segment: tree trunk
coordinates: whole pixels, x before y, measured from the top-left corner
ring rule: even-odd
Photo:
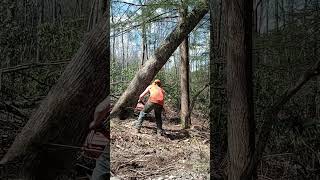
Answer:
[[[81,146],[88,132],[88,126],[93,117],[94,111],[99,102],[109,94],[109,57],[110,53],[109,46],[109,11],[105,11],[107,12],[100,23],[89,33],[86,39],[65,70],[54,87],[50,91],[39,107],[35,112],[17,137],[5,156],[1,161],[1,165],[7,163],[23,158],[24,179],[34,179],[38,180],[45,179],[49,180],[54,179],[70,168],[76,159],[76,152],[57,149],[52,150],[46,143],[51,143]],[[109,7],[109,1],[107,1],[107,10]]]
[[[41,49],[40,44],[39,29],[41,28],[38,28],[42,25],[44,17],[44,1],[40,1],[38,0],[37,3],[38,8],[37,9],[38,13],[38,17],[39,17],[37,22],[37,26],[36,30],[37,28],[36,41],[37,46],[36,49],[36,62],[39,63],[41,58],[40,47]]]
[[[180,46],[180,67],[181,79],[180,83],[181,91],[181,116],[182,128],[186,129],[190,127],[191,123],[191,119],[187,116],[189,111],[189,104],[190,100],[189,93],[189,57],[188,42],[188,38],[186,38],[182,43]]]
[[[92,4],[91,5],[90,12],[88,20],[87,29],[87,31],[90,31],[91,30],[94,23],[94,18],[95,12],[94,14],[95,6],[97,0],[93,0]]]
[[[259,3],[255,0],[253,0],[253,7],[254,5],[253,12],[253,32],[256,33],[257,33],[258,27],[257,29],[258,22],[257,24],[258,17],[257,19],[258,15],[257,17],[258,12],[257,9],[258,11],[258,7],[257,3]]]
[[[279,9],[278,11],[279,5],[278,0],[275,0],[275,15],[276,29],[277,33],[279,30]]]
[[[269,29],[269,0],[266,0],[266,33],[268,33]]]
[[[188,35],[183,41],[180,46],[180,76],[181,100],[181,109],[180,113],[181,121],[182,128],[186,129],[190,127],[191,123],[191,118],[188,117],[189,107],[189,103],[190,99],[189,94],[189,44]],[[188,12],[187,10],[188,6],[183,2],[180,14],[181,18],[181,21],[184,22],[184,21],[187,16]]]
[[[225,64],[221,63],[222,56],[220,46],[220,35],[222,23],[222,0],[218,2],[214,0],[209,0],[211,1],[210,6],[210,106],[210,128],[212,133],[210,137],[211,141],[210,145],[212,149],[210,156],[211,157],[210,166],[212,168],[211,175],[211,179],[223,179],[222,165],[222,161],[225,153],[226,147],[226,137],[225,132],[226,126],[224,125],[225,119],[221,115],[224,110],[223,109],[224,101],[223,103],[224,96],[222,92],[223,90],[225,79],[224,81],[223,71]],[[216,12],[220,13],[218,13],[214,13],[216,9]]]
[[[262,19],[264,11],[264,3],[262,2],[261,1],[260,8],[259,23],[258,30],[258,34],[260,34],[261,33]]]
[[[175,71],[175,77],[178,78],[178,73],[177,60],[176,53],[174,53],[173,56],[174,65]]]
[[[284,0],[281,0],[282,11],[282,15],[283,27],[287,26],[286,25],[285,11],[285,5]]]
[[[53,24],[57,23],[56,22],[56,0],[53,0],[52,3],[53,7],[52,5],[52,14]]]
[[[142,7],[142,22],[141,29],[142,41],[141,48],[142,46],[141,57],[140,67],[142,67],[147,60],[147,55],[148,51],[147,46],[147,39],[146,26],[145,17],[146,15],[145,10],[146,12],[145,7]],[[144,3],[140,0],[140,4],[142,5],[146,4],[146,1],[144,1]]]
[[[116,28],[113,28],[112,44],[112,60],[113,66],[116,66],[115,51],[115,47],[116,35],[115,37],[116,32]],[[113,26],[115,24],[114,19],[114,13],[113,15],[112,11],[111,9],[111,22]],[[112,9],[112,6],[110,6],[111,8]]]
[[[122,71],[124,71],[125,67],[125,54],[124,39],[124,34],[122,31],[121,37],[122,51]],[[121,80],[124,80],[125,77],[123,76],[120,77],[124,78]]]
[[[251,179],[253,174],[244,174],[244,173],[251,161],[253,156],[255,144],[255,126],[253,112],[252,80],[252,9],[253,5],[252,0],[247,1],[245,0],[225,0],[226,16],[228,16],[228,20],[226,25],[227,37],[227,52],[226,56],[227,62],[227,88],[229,100],[228,115],[228,148],[230,165],[228,175],[229,180]]]
[[[172,54],[187,36],[195,27],[208,11],[207,2],[205,0],[200,2],[200,5],[193,10],[188,16],[184,22],[179,22],[176,27],[167,37],[156,50],[153,57],[150,58],[145,64],[143,68],[138,71],[126,90],[122,95],[115,105],[111,113],[111,117],[118,115],[123,110],[127,107],[132,105],[136,103],[138,99],[138,97],[149,84],[162,67],[167,61]]]
[[[103,17],[104,13],[108,10],[110,9],[107,9],[107,1],[109,0],[100,0],[99,3],[99,7],[98,16],[97,23],[100,22],[100,21]]]
[[[93,27],[94,26],[102,19],[103,15],[107,9],[106,4],[107,6],[107,0],[94,0],[92,5],[91,7],[91,11],[89,17],[88,25],[87,29],[88,31],[92,29]]]
[[[294,21],[294,4],[295,4],[294,0],[291,0],[289,1],[290,5],[290,16],[289,17],[290,25],[292,25]]]

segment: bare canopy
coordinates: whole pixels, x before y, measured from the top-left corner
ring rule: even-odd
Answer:
[[[189,13],[187,17],[179,22],[175,28],[167,37],[155,51],[154,55],[145,63],[143,68],[138,71],[126,90],[122,95],[115,105],[111,113],[111,117],[117,116],[122,110],[131,105],[135,103],[138,99],[139,94],[143,92],[143,91],[149,84],[177,48],[188,35],[196,26],[205,15],[208,11],[208,6],[206,0],[204,0],[194,9]]]

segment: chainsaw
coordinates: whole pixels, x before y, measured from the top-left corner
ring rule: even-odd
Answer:
[[[135,108],[135,111],[142,111],[144,108],[145,103],[141,100],[139,100]]]

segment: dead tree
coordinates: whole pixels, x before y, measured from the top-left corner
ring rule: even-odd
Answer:
[[[172,31],[156,50],[154,54],[145,64],[143,68],[138,71],[126,90],[122,95],[115,105],[111,113],[111,117],[117,116],[121,112],[127,107],[137,102],[139,94],[143,92],[144,90],[167,61],[172,54],[187,36],[191,32],[204,16],[208,11],[207,1],[203,1],[186,17],[185,21],[181,21],[177,24],[176,28]]]
[[[50,91],[47,96],[42,102],[15,140],[7,153],[1,161],[1,164],[7,164],[14,161],[23,159],[23,172],[24,179],[46,179],[51,180],[68,171],[75,160],[76,151],[65,150],[47,146],[50,143],[78,146],[82,144],[88,132],[88,128],[90,121],[92,121],[95,108],[109,93],[109,57],[110,53],[109,44],[109,11],[106,11],[101,22],[94,27],[87,36],[83,44],[70,62],[54,87]],[[107,10],[109,7],[109,1],[107,1]]]

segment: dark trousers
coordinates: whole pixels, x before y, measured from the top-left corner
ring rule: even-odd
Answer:
[[[162,120],[161,115],[163,107],[164,106],[154,103],[148,101],[144,107],[144,109],[140,112],[138,120],[136,124],[136,128],[139,129],[141,128],[143,122],[146,115],[153,110],[154,110],[155,114],[156,122],[157,126],[157,130],[162,130]]]
[[[105,180],[110,179],[110,154],[109,156],[110,149],[109,144],[108,142],[104,150],[104,151],[99,157],[96,161],[96,165],[93,171],[92,175],[91,180]]]

